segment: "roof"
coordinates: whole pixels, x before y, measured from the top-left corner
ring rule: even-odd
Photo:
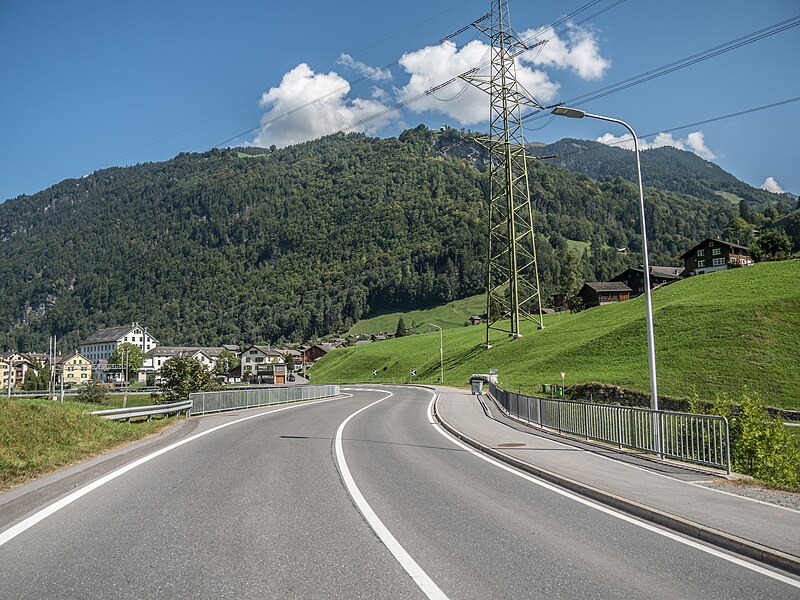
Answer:
[[[238,352],[240,348],[237,344],[223,344],[222,347],[223,348],[231,352]]]
[[[242,354],[254,348],[263,354],[267,356],[275,356],[282,357],[283,355],[279,351],[272,349],[268,346],[255,345],[251,345],[244,348]]]
[[[662,278],[669,278],[678,279],[685,269],[684,267],[660,266],[650,266],[650,274]],[[617,281],[624,278],[629,272],[643,273],[644,269],[641,267],[632,267],[627,269],[618,275],[612,278],[611,281]]]
[[[729,247],[735,249],[743,250],[748,252],[751,250],[747,247],[742,245],[727,241],[715,238],[706,238],[706,239],[697,244],[682,254],[679,258],[683,259],[690,254],[696,249],[710,241],[714,241],[715,242]]]
[[[126,335],[136,327],[132,325],[128,325],[126,326],[122,326],[102,329],[89,336],[82,344],[86,344],[108,342],[115,342]]]
[[[204,354],[209,358],[218,358],[224,349],[221,347],[203,347],[157,346],[146,353],[147,357],[162,356],[170,357],[183,356],[190,356],[200,352]]]
[[[89,359],[84,356],[78,352],[72,352],[72,353],[59,356],[56,357],[55,363],[56,365],[65,363],[67,361],[73,358],[78,357],[82,358],[88,362],[90,362]]]
[[[629,292],[633,290],[622,282],[585,282],[584,287],[588,287],[597,292]]]
[[[331,351],[337,347],[336,345],[325,343],[318,343],[311,347],[316,347],[320,349],[324,352],[327,353]]]

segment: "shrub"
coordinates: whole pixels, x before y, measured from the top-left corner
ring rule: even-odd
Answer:
[[[98,380],[91,380],[81,388],[77,395],[78,401],[83,402],[100,404],[104,402],[108,394],[106,389]]]

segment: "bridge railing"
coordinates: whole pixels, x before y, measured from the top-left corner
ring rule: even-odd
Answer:
[[[196,415],[287,403],[305,400],[319,399],[336,396],[340,393],[338,385],[291,385],[293,386],[250,389],[229,390],[213,392],[202,392],[189,395],[192,404],[190,415]]]
[[[176,415],[182,412],[188,412],[191,407],[191,401],[182,401],[177,403],[157,405],[130,407],[114,409],[92,411],[88,414],[99,416],[109,420],[128,420],[138,418],[147,417],[149,421],[154,415]]]
[[[511,392],[490,384],[489,391],[501,407],[511,416],[528,423],[593,440],[604,442],[680,460],[723,469],[730,473],[730,435],[727,419],[718,416],[589,403],[548,399]]]

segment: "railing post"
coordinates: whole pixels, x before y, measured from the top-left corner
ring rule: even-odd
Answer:
[[[537,402],[538,422],[540,427],[543,427],[542,413],[541,404],[541,397],[536,397]]]

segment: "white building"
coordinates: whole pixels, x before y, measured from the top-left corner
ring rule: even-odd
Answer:
[[[96,365],[112,356],[117,347],[124,343],[129,343],[139,347],[145,354],[158,345],[158,341],[137,323],[126,326],[116,327],[99,330],[87,338],[80,346],[80,353],[90,360],[92,364]]]
[[[226,349],[223,347],[181,347],[157,346],[146,353],[145,360],[143,367],[147,372],[159,373],[161,368],[166,361],[172,358],[179,357],[189,357],[198,361],[209,371],[213,370],[220,355]]]

